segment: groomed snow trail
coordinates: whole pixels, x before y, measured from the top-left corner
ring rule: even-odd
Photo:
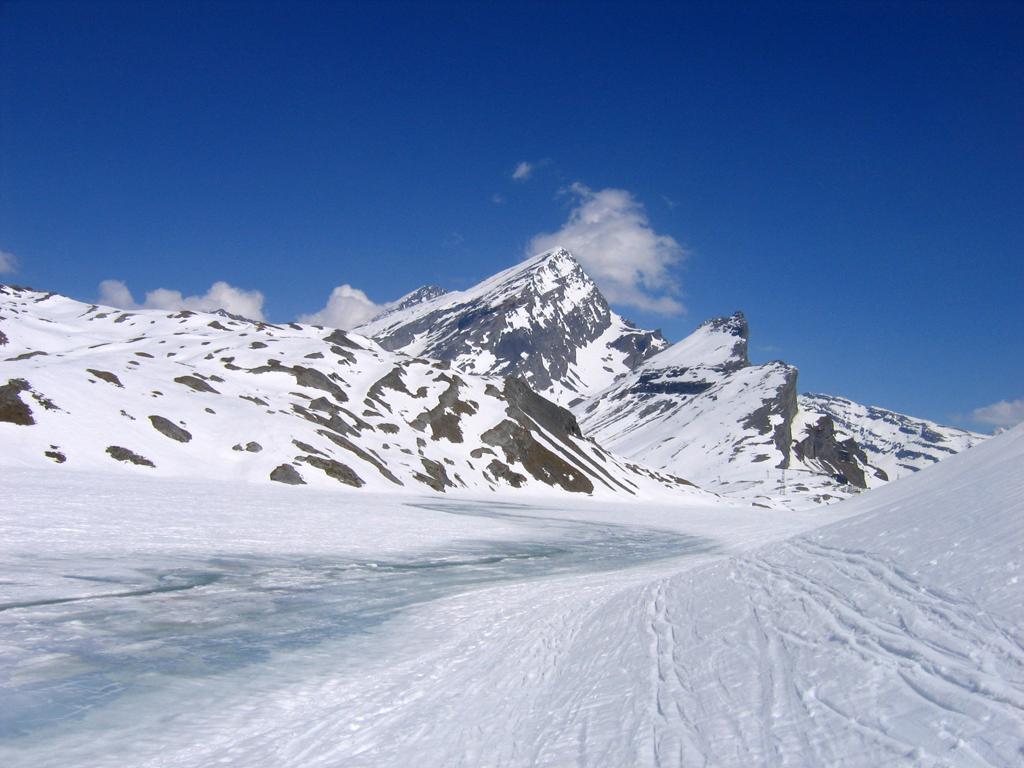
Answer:
[[[677,510],[674,526],[722,542],[727,551],[705,551],[680,559],[657,559],[605,570],[534,575],[438,597],[395,613],[369,633],[276,654],[257,664],[215,675],[170,678],[147,693],[115,700],[48,738],[0,747],[3,765],[154,766],[262,765],[279,766],[1016,766],[1024,761],[1024,619],[1020,581],[1024,551],[1024,429],[1017,429],[935,467],[839,506],[843,520],[810,530],[809,518],[742,518],[720,509],[718,518],[696,510]],[[563,513],[568,518],[613,516],[650,526],[653,519],[635,511],[580,507]],[[508,541],[508,521],[488,521],[479,535]]]

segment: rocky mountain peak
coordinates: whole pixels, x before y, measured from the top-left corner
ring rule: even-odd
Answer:
[[[749,328],[745,315],[738,311],[730,316],[710,319],[701,324],[693,333],[650,358],[644,368],[677,369],[703,368],[726,372],[750,366],[748,351]]]
[[[427,284],[401,297],[391,309],[396,310],[403,310],[417,305],[421,303],[435,299],[447,293],[447,289],[431,284]]]
[[[580,396],[601,389],[667,344],[658,332],[638,329],[613,312],[598,288],[571,253],[563,248],[551,249],[524,261],[464,291],[452,292],[379,317],[356,330],[371,337],[387,349],[442,359],[469,373],[522,377],[533,387],[566,405]]]

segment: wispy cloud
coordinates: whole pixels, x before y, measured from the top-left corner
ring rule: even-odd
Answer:
[[[654,232],[643,205],[627,190],[609,188],[595,191],[577,182],[566,191],[575,197],[576,204],[564,225],[557,232],[540,234],[532,239],[527,249],[527,256],[557,247],[564,247],[570,250],[597,283],[611,303],[667,315],[679,314],[686,310],[678,299],[679,283],[672,269],[686,258],[685,250],[673,237]]]
[[[533,173],[537,165],[528,161],[522,161],[518,163],[513,171],[512,176],[513,180],[520,181],[525,181],[529,179]]]
[[[348,330],[368,321],[385,309],[387,305],[379,305],[374,302],[361,290],[346,284],[333,288],[325,307],[314,313],[300,316],[297,322],[309,324],[320,325]]]
[[[18,267],[18,258],[13,254],[6,251],[0,250],[0,274],[7,274],[16,272]]]
[[[104,280],[99,287],[99,297],[100,303],[124,309],[150,309],[208,311],[220,309],[254,320],[264,321],[263,307],[264,297],[260,291],[240,289],[223,281],[215,282],[206,293],[201,295],[185,296],[179,291],[165,288],[160,288],[146,293],[144,301],[138,304],[125,282],[118,280]]]
[[[1014,426],[1024,421],[1024,399],[1018,399],[1010,401],[1004,400],[974,410],[971,416],[973,421],[999,428],[1006,428]]]
[[[491,198],[493,203],[499,205],[504,204],[506,201],[505,197],[499,193],[494,193]]]

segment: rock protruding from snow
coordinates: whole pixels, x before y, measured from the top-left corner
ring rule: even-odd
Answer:
[[[468,373],[520,377],[538,391],[565,405],[603,388],[667,345],[660,332],[638,329],[613,312],[599,290],[572,255],[562,248],[538,255],[467,290],[423,298],[417,291],[399,301],[397,305],[357,330],[372,337],[387,349],[441,359]]]
[[[979,444],[987,436],[965,430],[941,425],[931,421],[908,416],[878,407],[862,405],[844,398],[819,394],[804,394],[799,397],[800,408],[810,420],[820,417],[827,417],[833,422],[839,439],[854,440],[864,453],[867,461],[890,480],[905,476]]]
[[[600,394],[575,408],[583,428],[616,452],[657,468],[686,476],[714,491],[773,506],[789,495],[788,503],[827,501],[844,495],[847,486],[865,487],[857,446],[839,445],[830,429],[823,426],[812,441],[794,431],[798,420],[797,369],[779,361],[751,366],[748,355],[749,328],[741,311],[732,316],[707,320],[693,334],[655,355]]]
[[[387,312],[397,312],[409,309],[420,304],[437,298],[447,293],[446,289],[440,287],[435,285],[425,285],[409,293],[397,300]]]

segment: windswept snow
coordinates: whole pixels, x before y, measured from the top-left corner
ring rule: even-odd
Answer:
[[[712,507],[630,504],[516,505],[300,489],[302,504],[289,489],[169,480],[16,470],[0,479],[7,504],[0,515],[4,729],[0,735],[0,762],[6,766],[205,766],[217,764],[291,766],[639,766],[690,765],[1008,766],[1019,764],[1024,736],[1024,616],[1019,579],[1024,562],[1024,427],[931,468],[847,502],[810,513]]]

